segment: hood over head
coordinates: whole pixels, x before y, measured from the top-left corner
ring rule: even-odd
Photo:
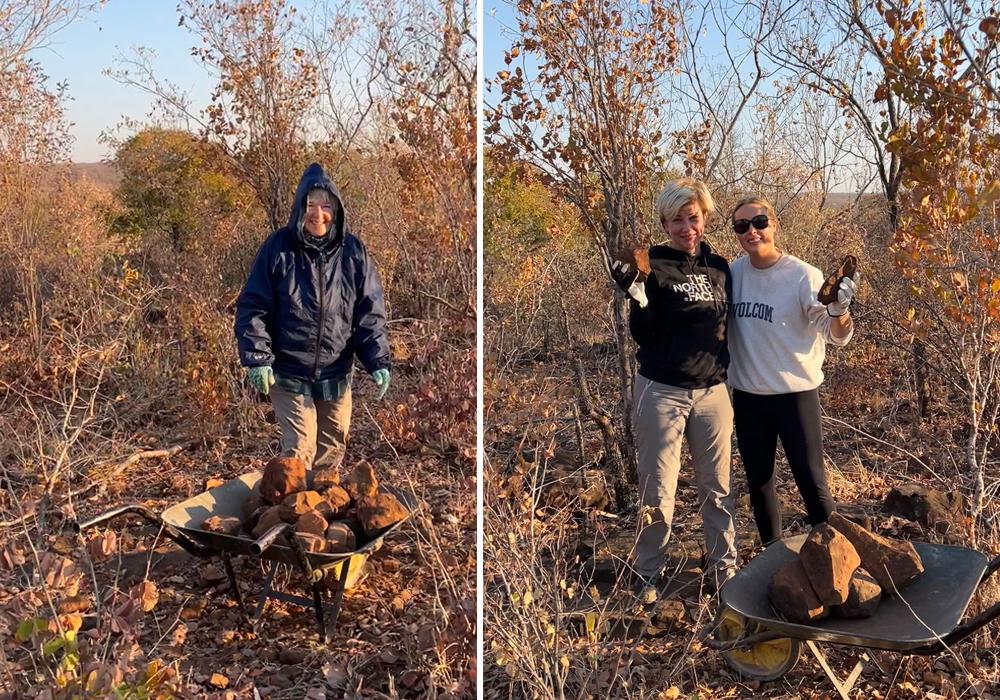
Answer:
[[[340,244],[347,229],[346,222],[346,213],[343,201],[338,190],[319,163],[312,163],[305,170],[298,185],[289,218],[288,228],[295,232],[300,243],[307,246],[323,249]],[[304,229],[307,194],[314,189],[322,189],[327,191],[338,205],[333,220],[332,230],[322,237],[311,236]]]

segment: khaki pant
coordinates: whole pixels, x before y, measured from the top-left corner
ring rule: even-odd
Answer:
[[[282,456],[296,456],[310,468],[338,467],[344,457],[349,429],[352,403],[350,387],[340,398],[331,401],[315,400],[311,397],[286,391],[275,385],[270,388],[269,393],[281,431]]]
[[[651,381],[639,375],[635,377],[632,416],[637,452],[640,500],[644,512],[651,516],[653,522],[646,524],[645,514],[641,515],[641,529],[636,545],[636,569],[640,575],[650,578],[658,574],[666,562],[665,553],[670,537],[676,490],[681,463],[682,439],[687,438],[698,494],[697,507],[702,517],[709,572],[721,574],[720,581],[736,569],[737,559],[735,546],[734,507],[730,478],[733,411],[726,385],[721,384],[705,389],[690,390]]]

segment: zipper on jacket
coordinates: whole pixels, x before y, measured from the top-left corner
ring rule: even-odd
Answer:
[[[313,373],[315,381],[319,379],[319,373],[318,366],[320,357],[321,343],[324,321],[324,293],[325,281],[323,277],[323,257],[321,253],[318,259],[318,269],[317,290],[319,297],[319,318],[318,322],[316,344]]]

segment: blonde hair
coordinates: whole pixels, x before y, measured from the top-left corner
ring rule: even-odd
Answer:
[[[770,222],[776,231],[778,228],[778,219],[775,209],[768,199],[760,196],[750,196],[742,199],[735,205],[730,216],[730,223],[735,222],[735,214],[740,208],[746,205],[757,205],[765,208]]]
[[[691,203],[697,203],[706,218],[715,211],[715,202],[706,184],[702,181],[691,178],[682,178],[667,184],[657,199],[656,207],[661,226],[676,216],[680,209]]]

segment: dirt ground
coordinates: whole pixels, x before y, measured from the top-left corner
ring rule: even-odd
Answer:
[[[840,697],[815,656],[803,645],[798,663],[778,680],[762,682],[740,677],[702,640],[712,632],[720,600],[701,586],[701,522],[691,506],[696,500],[696,489],[686,456],[679,483],[667,586],[659,606],[642,606],[632,597],[628,561],[638,517],[634,502],[625,511],[608,513],[545,507],[546,480],[557,468],[601,467],[601,441],[594,426],[583,424],[584,452],[594,463],[580,461],[573,413],[574,381],[559,357],[519,367],[494,396],[487,414],[486,656],[484,675],[487,697],[540,697],[548,693],[572,697],[673,698],[769,698],[817,700]],[[832,363],[823,391],[825,450],[830,487],[841,508],[858,517],[869,517],[876,530],[891,537],[948,543],[977,548],[991,558],[997,552],[997,539],[972,543],[969,531],[958,523],[944,535],[883,512],[882,503],[891,486],[910,481],[948,490],[946,466],[956,448],[951,424],[933,416],[916,429],[901,398],[869,391],[884,370],[849,356]],[[1000,697],[1000,658],[994,624],[947,652],[930,658],[867,649],[827,644],[818,645],[833,674],[844,680],[861,658],[866,664],[850,698],[923,698]],[[734,444],[733,482],[736,495],[737,542],[741,561],[746,562],[760,551],[739,458]],[[779,450],[779,487],[786,536],[809,531],[803,507]],[[592,354],[588,359],[589,378],[606,408],[615,394],[608,357]],[[969,615],[985,609],[1000,597],[996,581],[985,584],[970,604]],[[535,556],[524,567],[502,551],[505,538]],[[557,648],[565,661],[545,667]],[[524,604],[521,585],[531,591],[531,605]],[[520,651],[513,640],[524,639]]]
[[[363,455],[375,465],[380,480],[414,492],[420,504],[407,523],[387,536],[382,547],[367,561],[363,580],[346,593],[337,626],[327,644],[319,642],[313,610],[278,601],[269,601],[256,632],[243,623],[219,559],[204,561],[187,554],[137,517],[120,519],[110,525],[118,540],[112,557],[82,578],[79,595],[93,602],[94,580],[105,604],[99,617],[95,605],[85,604],[79,638],[103,646],[104,652],[122,645],[142,661],[155,660],[176,670],[179,696],[222,698],[375,698],[472,697],[475,691],[475,491],[466,464],[458,465],[439,455],[395,454],[361,413],[350,455]],[[206,478],[230,479],[262,466],[263,459],[227,451],[224,443],[186,449],[167,459],[136,463],[104,493],[74,503],[74,516],[83,519],[121,504],[141,503],[156,513],[200,491]],[[0,652],[5,661],[0,688],[9,683],[7,697],[46,697],[45,687],[58,686],[29,644],[7,644]],[[33,590],[45,597],[29,554],[19,566],[0,565],[0,611],[14,628],[26,592]],[[69,532],[68,521],[59,533],[32,541],[38,553],[65,556],[87,571],[90,557],[83,541]],[[263,564],[241,556],[234,564],[247,605],[253,606],[264,582]],[[150,611],[115,620],[123,594],[146,582],[154,584]],[[305,592],[299,572],[281,566],[275,580],[277,587],[300,595]],[[53,589],[52,602],[60,603],[60,591]],[[16,551],[16,537],[5,551]]]

